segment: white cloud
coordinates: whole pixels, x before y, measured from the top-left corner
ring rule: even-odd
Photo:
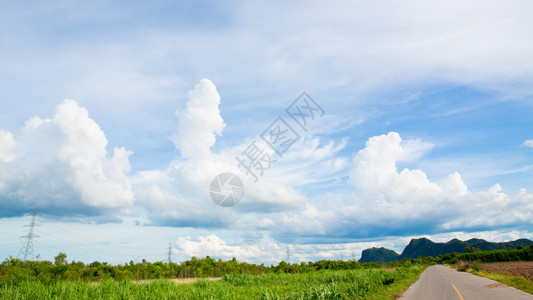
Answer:
[[[79,107],[75,101],[66,100],[57,109],[52,123],[62,132],[64,141],[59,148],[57,155],[60,163],[69,166],[73,176],[65,179],[81,192],[82,202],[90,206],[103,207],[117,207],[133,203],[134,197],[129,181],[126,175],[130,170],[128,158],[132,153],[122,148],[114,148],[113,154],[110,158],[106,158],[106,152],[107,140],[103,131],[88,115],[88,111],[84,108]]]
[[[252,141],[246,140],[244,144],[216,152],[211,149],[216,141],[216,135],[221,135],[225,125],[218,108],[221,100],[214,84],[209,80],[203,78],[188,95],[188,101],[184,110],[175,112],[178,119],[178,130],[171,138],[181,155],[169,163],[167,170],[140,171],[135,177],[136,194],[141,204],[148,210],[154,223],[172,224],[178,226],[207,226],[226,227],[241,226],[242,222],[241,218],[249,213],[267,213],[296,210],[303,206],[309,199],[295,187],[311,183],[329,180],[346,166],[346,160],[335,155],[345,147],[346,141],[337,144],[332,141],[322,145],[318,138],[311,138],[294,145],[282,158],[274,157],[277,161],[257,183],[252,176],[248,176],[239,168],[236,158]],[[231,172],[241,177],[245,185],[244,197],[237,207],[224,209],[214,204],[209,197],[208,190],[210,182],[215,176],[224,172]],[[258,143],[264,149],[269,149],[257,137]]]
[[[238,260],[256,263],[271,263],[276,264],[283,260],[287,260],[287,248],[289,248],[290,262],[313,261],[324,259],[342,259],[346,260],[359,259],[363,250],[374,247],[384,247],[395,251],[400,255],[411,239],[425,237],[435,242],[446,242],[454,238],[465,240],[473,238],[480,238],[492,242],[512,241],[521,238],[533,238],[532,234],[526,231],[511,230],[507,231],[489,231],[467,232],[460,231],[426,235],[414,235],[379,237],[374,237],[372,241],[332,243],[293,244],[289,243],[280,243],[266,235],[248,241],[236,240],[232,243],[214,234],[208,235],[201,235],[196,238],[192,238],[188,236],[181,236],[177,238],[177,251],[184,254],[186,259],[193,256],[200,257],[210,256],[215,258],[230,259],[234,257]]]
[[[202,235],[194,239],[188,236],[185,237],[181,236],[177,238],[177,247],[178,251],[188,256],[204,257],[208,255],[213,257],[225,259],[237,258],[237,260],[258,263],[277,264],[283,260],[287,261],[287,248],[289,251],[289,259],[291,263],[305,261],[314,261],[322,259],[339,259],[342,257],[346,260],[352,259],[352,256],[359,258],[362,250],[371,247],[378,245],[383,245],[390,246],[391,242],[370,242],[354,243],[332,244],[286,244],[280,243],[266,235],[249,241],[240,240],[230,244],[225,240],[216,235]]]
[[[225,172],[239,173],[238,167],[234,164],[219,158],[210,148],[216,143],[216,134],[220,135],[225,125],[219,111],[220,97],[214,84],[209,79],[202,79],[188,94],[188,100],[184,111],[176,111],[178,122],[177,132],[171,138],[181,155],[169,163],[166,170],[157,170],[138,172],[135,177],[136,193],[141,205],[148,210],[151,220],[155,223],[161,223],[178,226],[226,226],[234,222],[237,217],[233,211],[216,206],[210,199],[208,190],[210,182],[216,175]]]
[[[523,145],[529,147],[533,148],[533,139],[529,140],[527,140],[523,142]]]
[[[220,97],[214,84],[209,79],[203,79],[195,86],[194,90],[189,91],[188,96],[189,101],[187,102],[185,111],[181,112],[177,110],[176,115],[178,118],[178,126],[177,133],[172,136],[171,139],[181,154],[182,158],[193,158],[196,160],[209,159],[210,153],[210,148],[215,144],[216,140],[215,134],[221,135],[225,125],[219,111]]]
[[[164,111],[152,107],[155,100],[159,107],[169,108],[175,94],[184,91],[195,79],[206,74],[221,86],[238,90],[241,104],[245,104],[253,96],[268,94],[270,99],[288,95],[297,87],[312,87],[319,92],[343,87],[351,95],[411,83],[456,84],[504,90],[507,97],[530,93],[532,64],[527,59],[533,48],[530,36],[531,19],[526,12],[531,11],[531,3],[516,1],[503,4],[499,1],[461,2],[438,1],[428,5],[416,1],[399,4],[387,3],[387,7],[360,1],[336,1],[334,5],[311,0],[306,7],[281,1],[267,3],[240,3],[230,12],[223,10],[214,12],[232,22],[221,24],[225,30],[210,31],[202,28],[192,33],[162,24],[142,23],[146,19],[138,15],[143,9],[141,4],[118,8],[113,4],[102,5],[109,14],[105,16],[98,14],[86,16],[76,7],[51,8],[31,14],[14,14],[4,19],[6,28],[25,28],[28,34],[40,36],[79,22],[109,22],[109,15],[119,15],[127,20],[137,20],[126,32],[118,26],[108,33],[121,39],[95,39],[89,34],[90,48],[68,39],[45,41],[60,51],[42,51],[43,45],[17,34],[9,35],[13,46],[0,49],[5,71],[17,93],[29,84],[34,88],[23,91],[31,96],[44,95],[68,95],[72,97],[93,99],[90,103],[79,102],[96,107],[109,118],[106,111],[117,113],[141,113],[148,109],[157,109],[157,113],[148,116],[150,123],[162,121]],[[120,123],[141,130],[136,118],[121,118]],[[55,14],[74,16],[68,20],[53,18]],[[340,103],[340,110],[351,108],[347,105]],[[179,25],[190,26],[185,18]],[[42,74],[48,74],[46,82],[42,81]],[[31,50],[27,52],[15,51],[22,48]],[[30,100],[22,100],[25,106]]]
[[[33,208],[41,208],[51,214],[61,213],[65,210],[79,214],[93,214],[106,208],[117,208],[132,204],[135,199],[126,173],[130,170],[128,158],[131,153],[123,148],[115,148],[112,156],[108,157],[106,149],[107,140],[103,131],[89,116],[87,110],[71,100],[66,100],[58,106],[52,119],[30,118],[21,130],[21,135],[13,140],[20,145],[13,163],[4,166],[3,174],[10,174],[3,177],[5,188],[0,196],[4,211],[24,211]]]
[[[13,135],[9,132],[4,131],[0,130],[0,163],[9,163],[13,162],[16,158],[15,154],[13,152],[15,149],[17,145],[14,140]]]
[[[216,235],[210,235],[206,236],[201,236],[194,240],[189,237],[179,237],[177,240],[178,249],[186,255],[189,256],[203,257],[209,255],[225,259],[229,259],[235,257],[241,260],[246,260],[255,259],[261,257],[267,262],[268,258],[279,257],[279,253],[283,251],[280,246],[270,239],[264,238],[258,240],[251,244],[230,245]]]
[[[272,231],[275,237],[293,236],[300,241],[310,240],[319,241],[346,239],[357,239],[380,236],[392,232],[406,235],[425,232],[432,233],[454,230],[476,230],[480,228],[508,226],[513,225],[527,226],[531,221],[533,202],[527,200],[533,196],[523,189],[515,198],[504,193],[500,185],[496,184],[487,191],[475,192],[470,191],[458,172],[453,172],[439,182],[432,182],[422,170],[397,169],[397,163],[405,158],[407,154],[418,158],[432,146],[418,139],[404,141],[398,133],[392,132],[388,134],[369,138],[364,149],[360,150],[354,157],[349,182],[357,188],[355,192],[351,191],[352,197],[339,194],[327,194],[295,211],[269,215],[259,219],[256,223]]]
[[[355,186],[362,197],[370,197],[383,196],[386,200],[397,199],[394,201],[406,201],[408,196],[413,201],[421,197],[432,199],[443,190],[436,184],[430,182],[427,178],[425,173],[420,170],[410,170],[406,168],[399,173],[397,169],[397,161],[410,161],[418,159],[426,152],[431,149],[432,145],[420,140],[411,140],[403,141],[398,133],[394,132],[388,133],[390,134],[372,137],[368,140],[364,149],[358,152],[353,161],[354,167],[350,173],[350,177],[349,182]]]

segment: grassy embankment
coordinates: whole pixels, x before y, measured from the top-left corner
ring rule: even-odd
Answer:
[[[137,284],[129,280],[106,280],[97,285],[86,281],[57,281],[47,284],[37,281],[26,281],[0,285],[0,299],[7,299],[149,299],[290,299],[392,299],[397,297],[417,279],[425,268],[420,266],[400,267],[393,271],[387,271],[381,268],[373,269],[341,270],[323,270],[298,274],[272,273],[259,275],[239,274],[226,274],[221,281],[211,281],[203,280],[187,285],[178,285],[167,280],[156,280],[143,284]]]

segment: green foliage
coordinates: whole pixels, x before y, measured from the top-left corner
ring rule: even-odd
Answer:
[[[436,243],[426,238],[421,238],[419,239],[412,239],[401,254],[401,258],[414,258],[422,256],[427,256],[436,257],[455,252],[459,253],[464,252],[470,253],[474,252],[496,250],[503,250],[509,248],[515,248],[518,246],[526,247],[533,244],[532,240],[524,239],[520,239],[513,241],[498,243],[494,243],[479,239],[472,239],[465,241],[454,239],[444,243]]]
[[[56,266],[60,266],[63,265],[68,264],[67,257],[67,255],[65,253],[61,252],[56,256],[54,257],[55,263]]]
[[[480,271],[480,267],[478,263],[477,262],[473,262],[472,269],[472,270],[476,272]]]
[[[474,274],[486,277],[523,291],[530,294],[533,294],[533,281],[526,279],[521,276],[510,275],[506,274],[498,273],[492,273],[481,271],[475,271]]]
[[[358,261],[362,263],[367,262],[383,262],[387,263],[393,261],[399,260],[400,258],[400,254],[396,253],[395,251],[391,250],[381,247],[382,248],[374,248],[363,250],[361,258],[361,259]]]
[[[475,251],[467,253],[451,253],[437,257],[437,263],[453,264],[459,261],[468,261],[491,262],[498,262],[521,261],[533,261],[533,247],[521,247],[521,249],[515,249],[511,248],[503,250],[481,251]]]
[[[384,270],[383,265],[361,264],[354,262],[342,262],[324,261],[295,264],[281,263],[276,266],[267,267],[240,262],[233,260],[227,261],[215,260],[209,257],[202,259],[194,258],[180,264],[158,262],[154,263],[131,263],[115,266],[97,262],[86,265],[80,262],[65,263],[37,262],[26,262],[10,257],[1,264],[0,299],[169,299],[322,299],[389,298],[391,293],[399,293],[417,279],[423,268],[417,265],[396,267],[395,270]],[[178,285],[167,280],[155,280],[136,284],[137,277],[167,278],[187,274],[225,274],[220,281],[201,280],[193,284]]]

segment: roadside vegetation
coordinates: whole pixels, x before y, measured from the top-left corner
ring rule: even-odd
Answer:
[[[491,263],[489,262],[501,262],[524,261],[533,261],[533,245],[527,247],[519,246],[514,249],[483,251],[473,248],[466,247],[464,253],[459,253],[455,252],[439,256],[436,259],[438,263],[447,264],[453,264],[459,261]]]
[[[3,284],[0,288],[0,295],[2,299],[46,299],[50,298],[73,299],[220,299],[380,299],[392,299],[397,297],[418,278],[424,267],[416,265],[396,268],[395,270],[387,270],[383,268],[361,268],[353,270],[321,270],[313,272],[305,272],[293,274],[287,273],[264,273],[260,275],[242,274],[233,273],[224,275],[221,281],[212,281],[202,280],[190,285],[178,285],[166,280],[157,280],[148,282],[144,284],[137,284],[131,281],[121,280],[105,280],[98,284],[92,284],[86,281],[56,281],[46,284],[39,281],[23,281],[11,284]]]
[[[453,265],[459,270],[472,272],[520,289],[533,294],[533,282],[523,275],[531,271],[533,263],[515,263],[513,268],[510,264],[493,264],[489,262],[533,261],[533,246],[504,250],[482,251],[474,249],[465,249],[465,253],[452,253],[436,257],[421,257],[417,259],[405,259],[384,264],[380,263],[360,263],[356,261],[339,261],[323,260],[314,262],[290,263],[283,261],[276,265],[259,265],[237,261],[235,258],[229,261],[217,260],[210,257],[200,258],[195,257],[181,263],[150,262],[144,261],[113,265],[106,262],[94,262],[89,264],[73,261],[69,263],[66,254],[60,252],[53,261],[24,261],[11,257],[4,260],[0,265],[0,299],[47,299],[51,298],[70,299],[136,299],[141,298],[164,299],[203,299],[208,298],[229,299],[393,299],[398,297],[413,283],[418,279],[422,271],[429,265],[440,263]],[[191,284],[178,285],[167,279],[176,278],[210,278],[217,277],[223,279],[218,281],[201,280]]]
[[[163,299],[203,299],[207,298],[226,299],[389,299],[396,298],[416,280],[424,269],[425,260],[406,260],[388,264],[366,263],[362,264],[355,261],[335,261],[325,260],[290,264],[283,261],[276,265],[268,266],[239,262],[235,259],[227,261],[218,260],[208,257],[200,259],[196,258],[178,264],[174,263],[154,262],[129,263],[115,266],[104,262],[95,262],[88,264],[81,262],[68,262],[66,254],[60,253],[53,262],[45,261],[24,261],[11,257],[0,264],[0,299],[47,299],[51,298],[70,299],[136,299],[140,298]],[[191,284],[175,284],[167,278],[198,278],[221,277],[219,281],[201,280]]]
[[[498,250],[488,251],[481,251],[474,249],[466,249],[465,253],[456,253],[448,254],[438,258],[439,261],[449,263],[459,271],[465,271],[497,281],[528,293],[533,294],[533,245],[528,247],[519,246],[515,249]]]
[[[471,273],[491,279],[523,291],[530,294],[533,294],[533,281],[526,279],[521,276],[504,274],[499,272],[489,272],[481,270],[477,271],[471,270]]]

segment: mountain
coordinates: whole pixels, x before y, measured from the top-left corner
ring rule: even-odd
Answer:
[[[391,250],[382,247],[380,248],[374,248],[363,250],[361,258],[361,259],[358,261],[362,263],[367,262],[384,262],[386,263],[392,261],[397,260],[400,258],[400,254],[396,253],[395,251]]]
[[[471,239],[466,241],[462,241],[457,239],[453,239],[445,243],[436,243],[426,238],[422,238],[418,239],[412,239],[401,254],[400,259],[405,258],[414,259],[420,256],[427,256],[436,257],[439,255],[455,252],[461,253],[464,252],[465,247],[476,248],[482,250],[499,250],[509,248],[516,248],[517,245],[528,246],[533,243],[533,241],[526,239],[521,239],[514,241],[494,243],[479,239]]]
[[[449,253],[456,252],[460,253],[464,252],[465,247],[476,248],[482,250],[497,250],[511,248],[515,248],[519,245],[526,246],[533,244],[533,241],[526,239],[519,239],[514,241],[504,242],[499,242],[495,243],[486,241],[482,239],[475,239],[475,238],[465,241],[454,239],[444,243],[436,243],[426,238],[421,238],[417,239],[412,239],[400,255],[393,251],[385,248],[375,248],[367,249],[362,252],[362,256],[359,262],[387,262],[395,260],[400,260],[404,258],[411,259],[415,259],[421,256],[428,256],[435,257]]]

